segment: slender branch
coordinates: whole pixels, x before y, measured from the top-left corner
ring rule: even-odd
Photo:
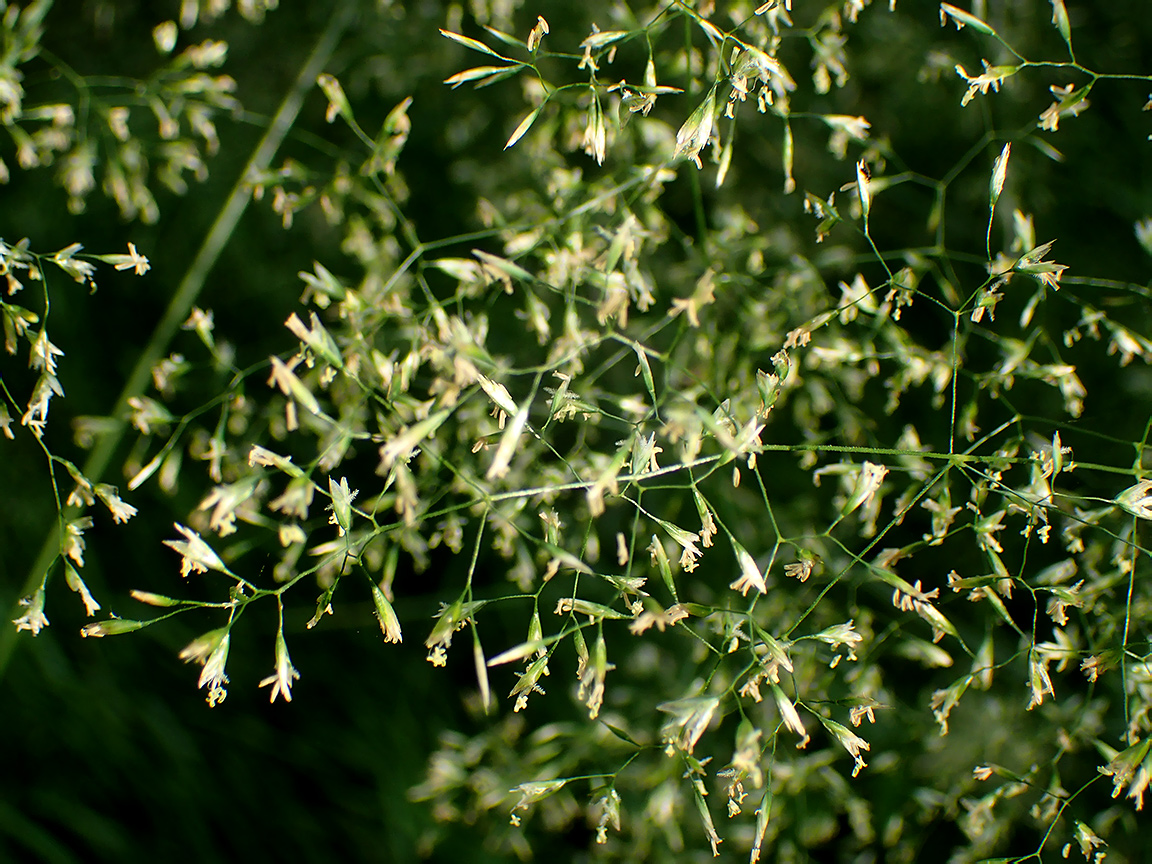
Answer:
[[[143,394],[149,382],[152,367],[166,352],[169,344],[197,300],[209,275],[227,244],[251,199],[250,179],[267,168],[290,131],[317,76],[328,62],[346,29],[350,26],[355,10],[354,4],[343,4],[320,36],[267,130],[250,157],[182,280],[131,373],[111,413],[114,424],[98,441],[82,469],[83,475],[93,481],[99,480],[107,469],[129,426],[126,416],[129,399]],[[20,594],[25,596],[44,580],[46,572],[60,553],[58,524],[46,539]],[[17,643],[15,627],[0,627],[0,678],[4,674]],[[66,523],[76,513],[64,512],[59,523]]]

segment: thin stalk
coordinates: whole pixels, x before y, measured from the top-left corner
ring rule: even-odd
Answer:
[[[167,351],[171,340],[187,317],[250,201],[250,179],[267,168],[294,124],[305,99],[351,21],[355,10],[354,4],[341,4],[341,10],[330,19],[265,133],[250,157],[177,289],[148,343],[140,355],[111,413],[116,425],[101,436],[82,468],[84,476],[95,482],[103,476],[128,427],[126,416],[129,399],[143,394],[149,382],[152,367]],[[57,524],[46,539],[19,596],[27,596],[45,577],[45,573],[60,553],[59,528]],[[0,679],[6,670],[17,642],[15,627],[0,625]],[[64,523],[77,514],[72,507],[59,521]],[[18,612],[14,605],[8,619]]]

